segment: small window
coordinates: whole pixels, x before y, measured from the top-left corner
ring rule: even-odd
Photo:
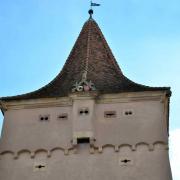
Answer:
[[[121,160],[121,162],[126,164],[127,163],[132,161],[128,159],[123,159],[125,160]]]
[[[59,120],[67,120],[68,118],[68,114],[66,113],[62,113],[64,114],[60,114],[58,117]]]
[[[33,168],[35,172],[41,171],[45,171],[46,169],[46,164],[44,163],[35,163]]]
[[[45,166],[40,164],[40,165],[35,166],[35,168],[40,169],[45,168]]]
[[[116,118],[116,111],[105,111],[104,113],[104,117],[107,118]]]
[[[89,113],[89,109],[87,108],[83,108],[79,110],[79,115],[88,115]]]
[[[124,111],[124,113],[125,116],[129,116],[133,115],[133,111],[131,110],[128,110]]]
[[[124,166],[133,165],[133,160],[128,158],[121,158],[123,159],[119,159],[119,165]]]
[[[48,121],[50,119],[50,115],[40,115],[39,118],[40,121]]]

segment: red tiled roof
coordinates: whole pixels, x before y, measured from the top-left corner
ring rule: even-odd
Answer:
[[[151,87],[138,84],[133,82],[124,76],[115,59],[99,27],[95,21],[91,17],[84,25],[76,42],[62,70],[57,76],[57,77],[53,80],[47,85],[43,87],[36,91],[29,93],[21,95],[9,97],[4,97],[0,100],[8,101],[15,100],[32,99],[43,98],[60,97],[67,96],[71,92],[73,85],[81,80],[82,75],[85,70],[87,71],[87,80],[91,80],[95,85],[96,88],[101,94],[108,93],[137,92],[144,91],[167,91],[167,93],[170,93],[170,87]]]

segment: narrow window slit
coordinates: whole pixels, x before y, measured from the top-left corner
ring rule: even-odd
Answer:
[[[105,112],[104,113],[104,117],[107,118],[115,118],[116,116],[116,111],[107,111]]]
[[[120,162],[126,163],[131,162],[131,160],[125,159]]]
[[[40,169],[41,169],[46,167],[43,165],[38,165],[36,166],[35,167],[35,168]]]
[[[63,120],[69,119],[68,118],[68,114],[65,113],[60,115],[59,114],[58,119]]]

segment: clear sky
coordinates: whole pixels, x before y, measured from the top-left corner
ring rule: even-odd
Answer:
[[[110,46],[124,74],[132,80],[139,83],[151,86],[170,86],[172,89],[172,93],[170,115],[170,143],[171,161],[174,180],[180,180],[180,173],[178,169],[180,166],[180,140],[180,123],[179,119],[180,105],[180,30],[180,0],[116,0],[110,1],[96,0],[97,3],[101,3],[103,5],[95,8],[94,18],[98,23]],[[20,94],[35,90],[49,83],[58,73],[61,69],[84,23],[88,18],[89,0],[71,0],[67,1],[59,0],[0,0],[0,96],[8,96]],[[0,114],[0,127],[4,116]]]

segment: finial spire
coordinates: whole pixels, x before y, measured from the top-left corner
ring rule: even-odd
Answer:
[[[91,9],[87,12],[90,14],[90,18],[92,18],[93,12],[93,10]]]
[[[87,12],[90,14],[90,18],[92,18],[93,12],[93,11],[92,7],[95,6],[100,6],[100,4],[94,3],[93,4],[92,0],[90,2],[90,10]]]

